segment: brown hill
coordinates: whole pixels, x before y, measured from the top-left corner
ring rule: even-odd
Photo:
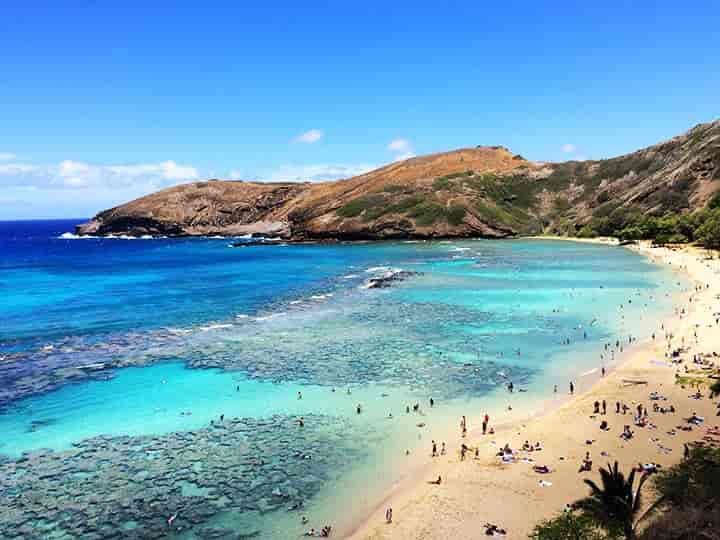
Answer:
[[[251,233],[282,236],[292,240],[329,239],[351,240],[360,239],[466,237],[504,237],[577,228],[588,222],[596,208],[610,201],[648,213],[683,212],[703,207],[720,186],[720,121],[696,126],[685,134],[633,153],[608,160],[554,163],[532,163],[502,147],[476,147],[418,157],[391,164],[360,176],[334,182],[273,184],[214,180],[169,188],[103,212],[78,228],[79,234],[233,235]]]

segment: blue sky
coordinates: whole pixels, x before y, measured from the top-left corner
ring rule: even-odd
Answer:
[[[502,144],[532,160],[603,158],[625,153],[679,134],[696,124],[720,118],[720,2],[290,2],[163,2],[29,1],[11,0],[3,4],[0,20],[0,219],[89,216],[102,209],[175,183],[212,177],[258,180],[320,180],[351,175],[405,156],[484,144]]]

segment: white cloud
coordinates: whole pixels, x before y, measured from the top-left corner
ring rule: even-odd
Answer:
[[[267,182],[319,182],[347,178],[365,173],[375,168],[375,166],[370,164],[317,164],[313,165],[284,165],[277,168],[258,175],[258,181]]]
[[[96,165],[84,162],[71,160],[64,160],[56,164],[42,165],[21,162],[0,163],[0,186],[11,187],[25,187],[48,188],[66,187],[76,189],[95,187],[113,188],[126,187],[138,184],[145,184],[155,188],[160,188],[179,183],[198,179],[200,175],[195,167],[179,164],[172,160],[156,163],[121,165]]]
[[[386,150],[396,153],[392,161],[401,161],[415,157],[415,153],[409,140],[404,138],[398,138],[393,140],[386,146]]]
[[[13,161],[15,160],[17,156],[15,154],[7,152],[0,152],[0,161]]]
[[[242,179],[243,175],[241,171],[236,169],[232,169],[228,174],[228,178],[232,180],[237,180]]]
[[[412,151],[412,147],[410,142],[406,139],[402,138],[392,140],[387,146],[386,149],[390,151],[399,152],[408,152]]]
[[[323,131],[316,129],[312,129],[299,135],[293,139],[294,142],[299,143],[304,143],[311,144],[317,142],[322,139],[324,135]]]
[[[561,151],[564,153],[571,153],[575,152],[576,148],[576,146],[568,143],[561,146]]]

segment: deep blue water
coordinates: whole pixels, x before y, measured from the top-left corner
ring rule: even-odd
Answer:
[[[387,467],[412,439],[412,447],[426,445],[413,419],[403,420],[406,405],[433,397],[443,405],[424,418],[428,432],[441,429],[461,412],[502,409],[509,398],[503,389],[509,380],[528,392],[511,397],[519,405],[546,398],[550,388],[610,360],[599,358],[604,343],[647,335],[671,306],[671,294],[685,285],[677,277],[626,249],[546,240],[424,242],[315,245],[258,245],[235,248],[227,238],[167,239],[76,239],[69,235],[77,221],[0,222],[0,405],[1,452],[12,462],[24,451],[41,452],[32,470],[54,469],[59,461],[83,479],[92,457],[76,457],[77,448],[93,447],[93,437],[109,437],[104,464],[122,463],[122,471],[144,467],[145,454],[136,450],[147,443],[173,449],[189,435],[212,447],[219,414],[246,423],[237,454],[249,469],[237,472],[262,484],[264,477],[284,477],[282,488],[305,500],[312,519],[331,520],[337,491],[357,488],[352,479],[373,477],[378,485],[392,480]],[[268,538],[286,538],[300,532],[297,515],[284,511],[286,494],[218,492],[216,477],[178,449],[164,474],[178,491],[163,494],[154,504],[171,512],[187,500],[210,508],[178,538],[205,537],[204,527],[257,527]],[[311,437],[302,441],[325,459],[299,463],[291,460],[270,471],[250,460],[247,449],[297,443],[296,420],[303,415],[315,418]],[[137,514],[113,515],[97,504],[93,508],[132,537],[152,537],[153,522],[140,522]],[[400,269],[416,273],[386,289],[366,289],[367,280]],[[60,538],[73,536],[59,517],[42,524]],[[5,519],[31,516],[38,508],[17,508],[11,499],[0,502],[18,511]],[[56,480],[69,499],[80,497],[72,483]],[[228,469],[223,457],[204,460],[219,470]],[[27,489],[39,489],[41,480],[24,475]],[[344,462],[339,451],[358,453],[353,463]],[[54,449],[57,460],[50,457],[41,448]],[[356,403],[363,403],[363,415],[355,414]],[[300,480],[309,476],[318,480],[310,485]]]

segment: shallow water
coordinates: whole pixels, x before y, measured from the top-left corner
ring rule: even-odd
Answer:
[[[678,277],[623,248],[540,240],[229,247],[229,239],[59,239],[73,225],[69,222],[0,223],[2,311],[0,315],[0,433],[2,500],[0,535],[50,533],[59,538],[121,529],[123,537],[158,537],[167,533],[166,517],[179,512],[173,524],[181,538],[233,537],[230,533],[259,531],[262,538],[289,538],[301,532],[300,514],[310,517],[310,525],[337,524],[338,494],[375,492],[392,483],[405,450],[426,450],[431,433],[469,411],[500,411],[510,398],[504,388],[508,381],[526,391],[511,398],[523,407],[548,397],[554,384],[565,388],[568,380],[599,366],[604,344],[632,336],[644,338],[671,309],[671,294],[686,285]],[[83,488],[79,480],[97,468],[107,475],[97,479],[98,499],[71,505]],[[368,278],[386,275],[393,268],[415,273],[382,289],[366,289]],[[20,491],[42,489],[57,500],[22,501]],[[90,529],[78,531],[69,526],[79,514]],[[424,415],[404,412],[413,403],[420,403]],[[188,440],[196,442],[206,455],[196,456]],[[136,501],[137,493],[151,493],[144,506]],[[41,525],[32,519],[33,512],[48,516]],[[314,458],[294,458],[308,447]],[[234,483],[220,478],[229,469]],[[302,500],[300,512],[287,510]],[[427,408],[431,396],[438,406]]]

